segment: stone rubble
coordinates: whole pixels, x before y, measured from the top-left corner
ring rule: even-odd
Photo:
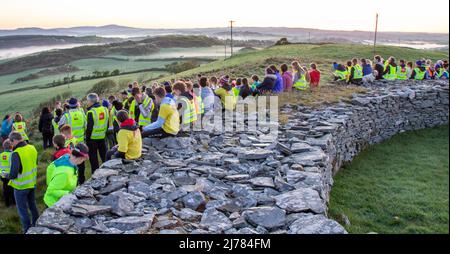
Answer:
[[[446,81],[377,83],[364,94],[354,94],[352,98],[337,104],[312,108],[296,105],[285,105],[280,109],[281,113],[289,115],[289,121],[280,127],[277,139],[270,139],[267,126],[260,126],[259,131],[234,133],[220,132],[193,132],[187,137],[156,139],[144,139],[143,160],[126,164],[118,159],[105,162],[86,183],[62,199],[51,208],[46,209],[39,219],[36,226],[28,230],[29,234],[89,233],[114,234],[130,233],[193,234],[223,233],[228,234],[287,234],[346,234],[346,230],[337,222],[327,217],[327,208],[334,175],[344,162],[348,162],[363,149],[372,144],[383,141],[400,132],[425,128],[448,123],[449,87]]]

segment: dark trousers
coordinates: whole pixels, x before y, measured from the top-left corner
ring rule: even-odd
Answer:
[[[105,139],[100,139],[102,140],[89,140],[87,141],[87,145],[89,149],[89,159],[91,166],[91,173],[92,173],[96,172],[94,171],[99,168],[99,165],[98,154],[100,154],[100,157],[103,163],[104,162],[106,161],[106,153],[107,151]]]
[[[83,164],[78,165],[78,185],[82,185],[85,181],[85,162],[81,163]]]
[[[6,208],[7,206],[8,208],[11,204],[15,204],[14,193],[14,189],[10,186],[8,186],[9,179],[5,178],[1,178],[1,179],[3,183],[3,196]]]
[[[158,128],[150,131],[146,131],[142,132],[142,137],[157,138],[173,137],[176,135],[170,134],[166,132],[161,128]]]
[[[53,137],[53,133],[44,133],[42,134],[43,138],[43,149],[45,149],[53,147],[52,141]]]
[[[107,152],[106,157],[106,161],[107,161],[111,160],[114,154],[118,151],[117,147],[114,147],[112,148]]]
[[[35,196],[35,189],[30,189],[20,190],[14,189],[14,194],[17,208],[22,226],[23,232],[24,234],[31,226],[35,226],[37,220],[39,216],[39,213],[36,205]],[[31,222],[30,219],[29,210],[31,213]]]
[[[112,130],[108,130],[107,133],[107,140],[109,149],[110,149],[116,145],[117,143],[116,137],[116,133]]]

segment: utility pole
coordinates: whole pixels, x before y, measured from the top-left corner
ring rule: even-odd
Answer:
[[[309,33],[309,43],[311,43],[311,33],[309,31],[308,35]]]
[[[375,28],[374,43],[374,47],[373,52],[374,50],[374,55],[376,55],[376,42],[377,38],[378,22],[378,13],[376,13],[376,21]]]
[[[233,23],[236,21],[228,21],[230,22],[230,26],[231,40],[230,45],[231,49],[230,50],[230,57],[234,56],[233,55]]]

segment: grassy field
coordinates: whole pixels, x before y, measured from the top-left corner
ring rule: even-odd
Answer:
[[[331,192],[330,215],[340,221],[343,213],[349,218],[351,225],[346,227],[350,233],[366,233],[370,232],[385,233],[449,233],[449,125],[400,134],[387,141],[369,148],[360,154],[348,165],[342,168],[335,178],[335,183]]]
[[[146,80],[156,78],[161,75],[168,74],[164,72],[145,72],[143,73],[138,73],[118,76],[101,79],[90,80],[77,82],[69,85],[65,85],[51,88],[27,90],[23,91],[0,95],[0,115],[3,116],[8,113],[12,114],[18,111],[23,113],[27,117],[29,117],[32,110],[42,102],[48,101],[51,98],[59,94],[70,91],[74,97],[83,97],[89,89],[96,83],[102,80],[107,79],[114,80],[119,83],[127,82],[137,80]]]
[[[249,77],[253,74],[263,75],[264,70],[268,65],[285,63],[290,64],[291,61],[298,60],[301,64],[309,66],[310,62],[317,62],[319,69],[322,71],[323,81],[330,81],[332,74],[331,63],[335,61],[343,62],[355,57],[373,59],[373,46],[354,44],[339,44],[311,45],[305,44],[299,45],[275,46],[267,49],[254,52],[244,53],[238,54],[225,60],[219,60],[203,66],[165,78],[192,77],[199,73],[206,75],[220,75],[229,74],[232,76]],[[448,59],[448,52],[440,52],[399,47],[385,46],[377,46],[377,53],[386,58],[390,56],[394,56],[398,59],[402,58],[409,61],[414,61],[421,58],[426,58],[434,61],[440,59]]]

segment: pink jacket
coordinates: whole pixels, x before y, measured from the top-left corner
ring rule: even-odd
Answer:
[[[291,72],[288,71],[282,74],[283,84],[283,90],[286,91],[290,91],[292,90],[293,82],[293,78]]]

